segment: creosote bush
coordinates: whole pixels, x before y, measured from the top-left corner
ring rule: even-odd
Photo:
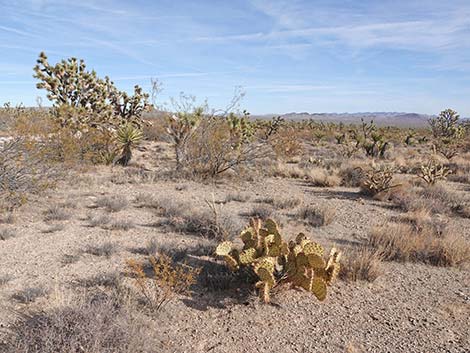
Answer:
[[[296,238],[288,243],[284,240],[275,221],[268,219],[263,223],[258,219],[252,218],[249,225],[240,235],[243,245],[243,249],[236,249],[230,240],[219,244],[216,250],[216,254],[224,259],[231,270],[236,271],[242,268],[250,269],[256,275],[259,280],[256,284],[261,300],[266,303],[270,301],[270,293],[273,287],[288,283],[293,287],[301,288],[312,293],[321,301],[326,298],[327,286],[331,284],[338,274],[340,267],[339,261],[340,253],[332,247],[328,260],[323,259],[324,251],[322,246],[308,239],[303,233],[299,233]]]

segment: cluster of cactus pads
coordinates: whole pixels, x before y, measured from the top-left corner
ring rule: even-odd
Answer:
[[[327,262],[324,258],[324,247],[308,239],[303,233],[299,233],[295,239],[288,242],[284,241],[279,231],[279,227],[273,219],[266,220],[263,225],[260,219],[251,219],[249,227],[242,231],[240,237],[244,245],[241,250],[235,248],[230,240],[220,243],[216,250],[216,254],[224,259],[231,270],[235,271],[244,266],[251,267],[259,279],[256,285],[259,291],[261,299],[266,303],[270,301],[270,291],[276,285],[281,283],[290,283],[293,287],[302,288],[312,293],[321,301],[326,299],[327,287],[336,277],[339,271],[340,253],[333,247]]]

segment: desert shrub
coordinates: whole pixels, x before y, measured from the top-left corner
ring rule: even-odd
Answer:
[[[305,206],[299,210],[298,214],[300,218],[304,220],[310,225],[314,227],[318,227],[328,225],[332,223],[334,219],[336,213],[335,209],[330,206],[317,207],[315,206]]]
[[[110,242],[106,242],[100,245],[89,245],[85,248],[84,253],[90,254],[96,256],[103,256],[108,258],[118,251],[118,246],[116,243]]]
[[[10,275],[6,274],[4,275],[0,275],[0,287],[5,286],[9,282],[11,281],[13,277]]]
[[[42,297],[46,296],[48,294],[48,290],[42,287],[28,287],[17,292],[12,295],[12,299],[13,299],[21,303],[26,304],[31,303]]]
[[[59,307],[48,311],[41,311],[23,315],[10,329],[10,333],[3,347],[0,343],[0,351],[7,353],[27,353],[74,352],[103,353],[126,352],[130,353],[139,352],[159,352],[158,343],[145,333],[148,329],[141,319],[134,315],[117,300],[106,295],[76,299],[72,306]]]
[[[225,202],[233,202],[231,201],[240,202],[246,202],[250,200],[250,194],[246,193],[236,192],[238,193],[231,193],[227,194],[225,198]]]
[[[105,273],[100,273],[84,279],[81,279],[77,282],[82,286],[87,288],[100,287],[111,288],[118,289],[121,285],[121,274],[117,272],[107,272]]]
[[[187,157],[183,166],[184,170],[191,175],[207,178],[213,178],[227,171],[253,167],[256,161],[260,159],[266,155],[266,147],[261,143],[254,140],[252,135],[248,133],[244,133],[243,127],[234,128],[225,118],[211,116],[203,118],[195,131],[187,143]]]
[[[363,169],[357,166],[353,165],[346,165],[339,170],[338,175],[341,179],[341,185],[349,187],[360,187],[362,182],[364,178],[364,174]]]
[[[373,228],[370,235],[369,245],[376,249],[385,260],[422,262],[437,266],[455,266],[470,261],[470,247],[466,241],[459,235],[450,232],[442,234],[429,227],[423,228],[417,228],[407,224],[399,224],[393,223]]]
[[[361,183],[361,193],[366,194],[364,195],[374,196],[380,193],[388,191],[393,188],[397,186],[392,183],[395,172],[395,168],[393,166],[385,165],[373,165],[368,169],[363,171],[363,179]]]
[[[146,207],[150,208],[155,207],[156,203],[156,199],[153,195],[149,193],[142,192],[137,194],[134,200],[134,201],[138,206],[139,207]]]
[[[120,230],[127,231],[133,228],[135,228],[135,224],[134,222],[130,220],[126,220],[118,219],[119,220],[112,221],[109,225],[109,229],[114,230]]]
[[[95,207],[102,208],[103,208],[108,212],[118,212],[128,207],[129,203],[127,199],[123,196],[105,196],[98,198],[95,203]]]
[[[426,165],[422,165],[419,172],[418,172],[417,176],[423,180],[428,184],[434,185],[437,181],[441,180],[445,180],[452,171],[446,167],[441,164],[441,165],[430,159]]]
[[[166,223],[178,231],[196,234],[211,239],[221,240],[230,239],[235,233],[239,231],[239,225],[235,218],[223,210],[222,206],[218,207],[214,202],[206,201],[207,209],[195,209],[189,204],[175,201],[171,199],[163,199],[158,201],[159,206],[158,210],[160,214],[166,218]]]
[[[9,209],[13,209],[22,205],[30,194],[39,192],[50,186],[56,179],[57,175],[54,169],[46,163],[41,147],[33,146],[26,139],[20,138],[15,138],[12,140],[4,143],[0,142],[0,208]]]
[[[332,187],[339,186],[341,182],[340,177],[336,175],[331,171],[324,169],[315,168],[311,170],[307,173],[307,179],[311,182],[313,186],[320,187]]]
[[[264,205],[258,205],[254,207],[253,206],[252,210],[247,213],[242,214],[249,217],[258,218],[264,220],[265,220],[271,217],[274,211],[272,207]]]
[[[295,136],[296,134],[295,128],[291,126],[285,126],[279,129],[274,137],[269,139],[269,143],[273,150],[277,158],[281,160],[290,160],[301,155],[303,151],[303,147],[301,141]]]
[[[278,162],[278,163],[274,164],[271,168],[267,170],[267,174],[274,177],[288,178],[299,179],[308,179],[308,172],[304,169],[295,164],[290,164]]]
[[[14,229],[10,228],[0,228],[0,240],[6,240],[14,237],[18,234],[17,233]]]
[[[376,280],[383,272],[382,256],[377,250],[362,246],[349,251],[346,257],[343,257],[342,264],[339,274],[340,278],[347,281],[365,281],[372,282]]]
[[[156,256],[149,256],[148,260],[152,274],[147,276],[146,269],[146,265],[132,259],[127,261],[127,266],[130,274],[135,280],[135,285],[139,292],[145,299],[151,309],[157,311],[169,301],[177,295],[189,295],[191,286],[196,283],[196,279],[200,270],[186,265],[175,265],[167,255],[163,254],[159,254]]]
[[[88,225],[91,227],[104,227],[108,225],[111,221],[111,220],[110,216],[105,214],[101,215],[97,215],[89,214],[87,216]]]
[[[275,198],[273,201],[273,206],[277,209],[293,209],[300,205],[302,201],[300,198],[292,197],[288,198]]]
[[[172,145],[174,149],[176,161],[176,169],[180,170],[187,159],[187,144],[199,125],[202,118],[207,112],[207,103],[199,106],[195,104],[196,98],[193,96],[184,95],[182,92],[178,101],[174,100],[172,101],[176,114],[165,115],[165,129],[167,134],[167,138]]]
[[[43,212],[44,217],[44,221],[48,222],[53,221],[62,221],[67,220],[71,218],[71,213],[62,207],[58,205],[54,205],[49,207]]]
[[[0,224],[14,224],[16,220],[16,216],[14,212],[4,212],[0,217]]]
[[[229,240],[217,245],[216,254],[224,259],[231,270],[235,271],[241,268],[250,270],[260,279],[256,284],[261,299],[266,303],[270,301],[270,292],[273,287],[285,283],[289,283],[294,287],[302,288],[312,293],[320,300],[325,300],[327,292],[327,287],[336,277],[340,268],[339,262],[340,254],[336,249],[332,249],[327,263],[323,258],[324,250],[322,246],[309,240],[303,233],[298,234],[295,240],[288,243],[284,241],[277,225],[273,220],[269,219],[262,224],[261,220],[252,219],[249,226],[239,235],[244,245],[242,249],[235,248]]]
[[[54,224],[52,225],[51,225],[47,228],[42,231],[42,233],[47,234],[53,233],[61,231],[65,229],[65,226],[62,224]]]

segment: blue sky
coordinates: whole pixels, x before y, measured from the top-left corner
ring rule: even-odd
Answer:
[[[307,1],[285,0],[195,1],[123,0],[0,0],[0,101],[33,105],[37,96],[45,94],[36,90],[32,72],[38,53],[44,49],[51,63],[70,56],[82,58],[102,76],[109,75],[120,89],[129,90],[137,83],[149,90],[151,77],[159,79],[163,84],[160,104],[182,91],[207,100],[212,107],[221,108],[229,103],[235,87],[241,86],[247,94],[241,106],[254,113],[393,111],[435,113],[450,106],[464,116],[470,116],[470,0],[437,1],[433,0],[315,0]]]

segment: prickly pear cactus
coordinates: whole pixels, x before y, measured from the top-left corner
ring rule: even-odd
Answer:
[[[299,233],[296,238],[288,243],[284,241],[275,220],[267,219],[263,225],[260,219],[252,219],[249,226],[241,232],[240,237],[243,243],[243,249],[237,250],[229,240],[219,244],[216,250],[216,255],[223,258],[231,270],[235,271],[244,266],[250,266],[259,279],[256,285],[261,299],[266,303],[270,301],[270,293],[272,288],[283,283],[290,283],[293,288],[301,288],[312,293],[321,301],[326,298],[327,286],[331,284],[337,276],[340,268],[340,252],[332,248],[328,259],[324,259],[324,247],[312,241],[304,233]]]

